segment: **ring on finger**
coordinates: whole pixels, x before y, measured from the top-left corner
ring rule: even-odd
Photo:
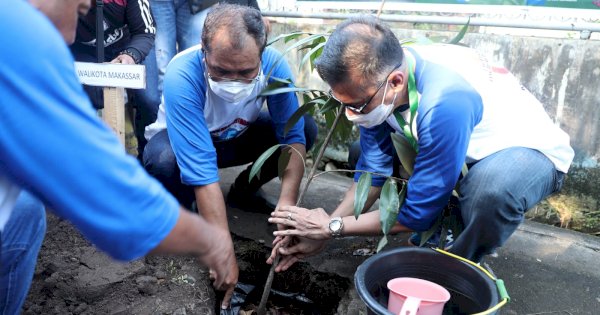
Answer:
[[[290,212],[288,212],[287,219],[291,221],[293,221],[292,213]]]

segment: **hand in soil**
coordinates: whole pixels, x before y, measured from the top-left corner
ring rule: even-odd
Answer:
[[[214,241],[209,249],[206,253],[199,257],[200,261],[210,268],[210,276],[211,280],[214,280],[213,285],[216,290],[226,291],[221,307],[225,309],[229,307],[230,302],[236,283],[238,282],[239,270],[233,249],[233,244],[230,235],[223,230],[215,227],[212,236],[213,239],[219,241]]]
[[[322,251],[326,244],[324,240],[313,240],[302,237],[294,237],[287,247],[279,247],[279,253],[281,258],[278,265],[275,270],[275,272],[285,271],[290,268],[293,264],[302,259],[316,254]],[[270,262],[267,263],[272,263],[271,257],[269,257]],[[272,257],[274,258],[273,252]]]

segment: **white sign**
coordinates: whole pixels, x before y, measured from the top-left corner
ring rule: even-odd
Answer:
[[[146,82],[145,65],[133,65],[106,63],[75,62],[75,69],[81,83],[86,85],[108,87],[119,87],[135,89],[144,89],[146,86]]]

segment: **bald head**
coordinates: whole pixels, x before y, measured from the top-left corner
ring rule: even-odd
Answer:
[[[211,8],[206,18],[202,35],[202,45],[205,50],[210,53],[218,53],[219,49],[228,51],[235,50],[256,50],[260,55],[266,46],[266,33],[265,26],[260,13],[257,9],[251,7],[221,3]]]

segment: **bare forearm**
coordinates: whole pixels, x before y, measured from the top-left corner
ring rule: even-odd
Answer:
[[[213,183],[208,185],[195,187],[194,192],[198,210],[202,217],[208,222],[229,231],[228,227],[225,204],[220,187],[218,183]]]
[[[211,245],[211,240],[214,234],[214,228],[203,219],[197,215],[191,213],[183,208],[179,208],[179,216],[175,226],[171,231],[152,252],[155,254],[175,254],[201,256],[208,252]]]
[[[355,192],[357,187],[357,183],[353,183],[346,193],[343,200],[338,206],[331,216],[334,217],[340,216],[341,217],[350,216],[354,216],[354,208]],[[362,212],[364,212],[370,208],[374,203],[377,199],[381,190],[381,187],[376,187],[372,186],[369,192],[369,195],[366,201]]]
[[[352,216],[343,217],[344,227],[341,235],[351,236],[366,235],[381,235],[382,233],[380,219],[380,210],[377,210],[362,214],[356,219]],[[390,234],[395,234],[401,232],[407,232],[411,230],[398,222],[392,227]]]
[[[299,194],[299,189],[304,172],[304,165],[303,160],[305,159],[306,153],[305,146],[301,144],[291,144],[292,148],[283,149],[291,153],[290,159],[288,165],[285,170],[283,175],[281,189],[280,197],[278,202],[278,206],[289,205],[295,205]]]

